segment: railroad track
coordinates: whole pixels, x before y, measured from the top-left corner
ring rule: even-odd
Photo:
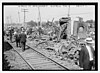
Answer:
[[[26,63],[27,63],[28,67],[30,67],[31,70],[69,70],[69,69],[65,67],[53,60],[49,58],[43,54],[36,50],[27,45],[27,47],[28,49],[24,51],[26,52],[23,52],[19,51],[23,49],[19,48],[21,49],[16,48],[15,44],[13,43],[8,42],[12,45],[13,48]]]

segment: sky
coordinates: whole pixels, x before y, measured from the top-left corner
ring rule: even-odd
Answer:
[[[84,21],[88,20],[89,19],[93,19],[94,21],[95,17],[95,6],[91,5],[90,6],[88,5],[84,6],[86,5],[82,6],[82,5],[80,6],[70,5],[70,10],[68,5],[62,5],[56,6],[58,5],[53,6],[47,5],[49,6],[37,6],[39,5],[35,6],[34,5],[32,6],[33,5],[29,6],[31,5],[23,6],[18,6],[16,5],[12,6],[14,5],[9,6],[11,5],[7,6],[8,5],[4,6],[4,23],[12,23],[10,22],[15,23],[19,23],[17,22],[23,23],[24,21],[24,13],[23,11],[22,13],[23,9],[27,9],[28,12],[25,13],[26,17],[25,21],[27,22],[32,20],[37,22],[38,20],[39,22],[39,11],[40,9],[41,22],[44,21],[48,21],[46,20],[52,21],[53,17],[55,22],[55,20],[59,20],[59,18],[63,17],[67,17],[68,13],[68,9],[69,11],[69,13],[72,21],[79,19],[76,17],[82,17]],[[9,17],[9,19],[6,18]],[[19,15],[18,13],[19,11]],[[20,22],[19,20],[20,18]]]

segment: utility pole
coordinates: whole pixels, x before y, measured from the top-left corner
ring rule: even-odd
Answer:
[[[10,21],[12,25],[12,19],[10,15]]]
[[[69,14],[70,12],[70,6],[69,4],[68,13],[68,17],[71,15]]]
[[[20,12],[18,10],[18,18],[20,24]]]
[[[52,24],[53,26],[54,17],[52,20]]]
[[[41,17],[40,12],[40,8],[38,6],[39,16],[39,26],[42,26],[40,25],[41,21]]]
[[[70,10],[70,6],[69,4],[68,13],[68,20],[66,33],[67,33],[67,38],[69,39],[71,35],[71,23]]]
[[[22,11],[24,14],[24,24],[25,22],[26,16],[26,12],[29,12],[27,10],[29,9],[22,9]]]
[[[9,24],[9,17],[7,15],[6,20],[7,20],[6,23]]]
[[[54,19],[53,17],[52,22],[53,24]]]
[[[39,39],[41,39],[41,33],[42,29],[40,28],[42,28],[41,21],[40,9],[38,6],[39,18],[38,16],[39,21],[38,24],[39,30],[38,28],[39,35]]]

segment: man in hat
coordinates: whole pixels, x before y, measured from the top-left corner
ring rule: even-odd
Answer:
[[[13,31],[12,27],[10,27],[9,32],[10,41],[12,44],[12,41]]]
[[[20,35],[19,30],[18,30],[14,32],[14,35],[16,43],[16,47],[20,47]]]
[[[82,69],[83,67],[83,70],[92,70],[94,58],[94,50],[92,46],[93,42],[94,43],[92,39],[93,38],[88,38],[84,41],[87,43],[80,43],[81,47],[80,53],[79,56],[79,64]]]
[[[26,40],[27,37],[24,30],[22,30],[22,33],[20,35],[20,44],[21,42],[22,51],[24,51],[25,50]]]

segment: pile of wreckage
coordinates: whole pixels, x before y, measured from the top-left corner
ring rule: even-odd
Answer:
[[[65,34],[65,32],[67,28],[68,22],[67,23],[68,19],[67,21],[61,21],[59,26],[51,25],[48,27],[41,27],[43,28],[39,27],[35,26],[37,27],[33,27],[32,32],[32,34],[28,37],[30,41],[34,41],[36,43],[34,44],[36,48],[41,49],[46,49],[55,51],[55,54],[58,56],[60,56],[64,59],[69,58],[74,60],[78,60],[79,56],[79,51],[80,49],[78,41],[75,37],[71,36],[70,38],[63,39],[63,37]],[[62,27],[64,28],[61,28]]]

